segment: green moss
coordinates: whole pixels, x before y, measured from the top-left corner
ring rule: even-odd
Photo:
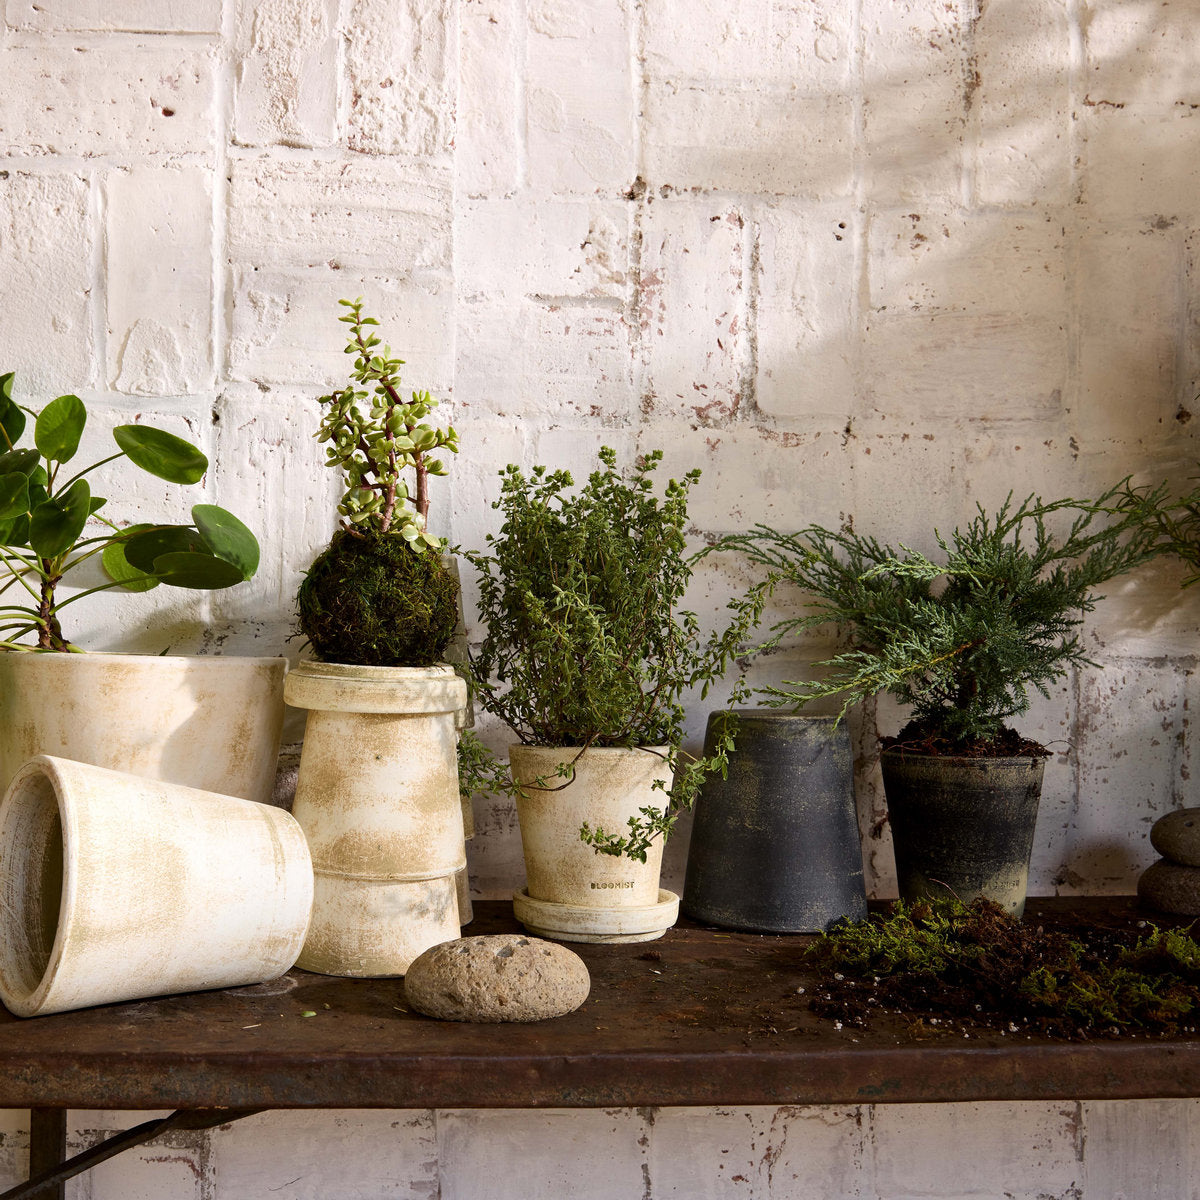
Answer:
[[[415,553],[400,536],[372,534],[359,535],[340,530],[304,576],[297,599],[300,626],[318,659],[352,665],[431,666],[440,660],[452,637],[458,614],[458,585],[435,552]]]
[[[824,970],[816,1011],[862,1026],[871,1011],[889,1010],[1068,1037],[1110,1036],[1131,1031],[1174,1033],[1200,1024],[1200,946],[1185,930],[1150,927],[1143,935],[1111,929],[1071,929],[1071,933],[1024,923],[985,899],[966,904],[949,899],[894,905],[892,912],[836,927],[808,948],[807,959]]]

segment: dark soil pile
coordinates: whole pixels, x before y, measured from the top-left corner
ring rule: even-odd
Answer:
[[[1195,1032],[1200,1025],[1200,945],[1191,936],[1192,929],[1091,929],[1055,930],[1024,923],[985,899],[966,905],[953,899],[894,905],[892,911],[836,927],[807,950],[806,961],[823,972],[810,1004],[815,1013],[864,1029],[873,1014],[887,1012],[910,1015],[916,1025],[947,1028],[978,1027],[1079,1039],[1136,1033],[1168,1035]]]
[[[911,721],[896,736],[883,737],[882,742],[883,749],[893,749],[935,756],[978,757],[1049,757],[1051,752],[1039,743],[1025,738],[1009,727],[1003,727],[995,737],[957,743],[947,738],[939,726],[930,722]]]

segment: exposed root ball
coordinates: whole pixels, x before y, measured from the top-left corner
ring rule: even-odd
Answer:
[[[405,666],[429,666],[439,662],[452,637],[457,618],[458,585],[433,551],[415,553],[400,536],[371,534],[356,536],[340,530],[310,568],[298,591],[298,620],[318,659],[352,665]]]

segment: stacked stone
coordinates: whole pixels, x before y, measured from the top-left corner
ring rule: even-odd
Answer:
[[[1173,812],[1157,820],[1151,829],[1151,845],[1163,856],[1143,872],[1138,882],[1138,896],[1145,903],[1163,911],[1186,916],[1200,916],[1200,808],[1189,808]]]

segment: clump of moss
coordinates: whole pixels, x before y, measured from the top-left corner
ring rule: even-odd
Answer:
[[[1200,945],[1184,930],[1161,930],[1152,925],[1142,934],[1103,930],[1065,932],[1024,923],[983,898],[967,904],[950,899],[895,904],[891,912],[835,927],[806,950],[806,960],[822,968],[823,977],[812,1006],[816,1012],[862,1027],[872,1012],[897,1011],[922,1019],[931,1016],[1011,1031],[1022,1030],[1067,1038],[1110,1037],[1133,1031],[1169,1034],[1194,1030],[1200,1023]]]
[[[338,532],[308,570],[298,593],[299,624],[319,659],[352,665],[407,666],[423,667],[438,663],[451,639],[458,619],[458,584],[435,553],[413,553],[404,539],[388,534]]]

